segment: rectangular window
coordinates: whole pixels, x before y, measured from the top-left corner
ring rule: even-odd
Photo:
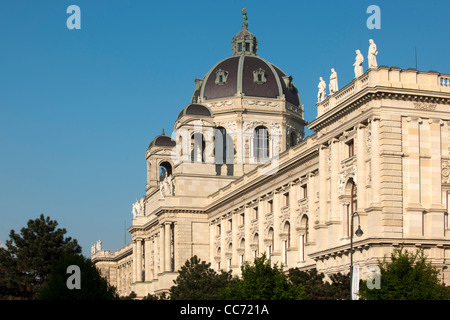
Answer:
[[[250,43],[245,43],[245,49],[246,51],[250,51]]]
[[[241,52],[242,50],[242,43],[238,43],[238,52]]]
[[[354,143],[353,139],[346,142],[346,143],[348,151],[348,156],[349,158],[354,156]]]
[[[289,192],[288,192],[284,194],[284,198],[283,205],[285,206],[289,206]]]
[[[268,200],[268,206],[267,210],[268,208],[268,213],[272,213],[273,211],[273,200]]]
[[[253,218],[254,220],[258,219],[258,207],[254,207],[253,210]]]
[[[305,184],[301,186],[301,193],[303,198],[307,198],[308,197],[307,184]]]

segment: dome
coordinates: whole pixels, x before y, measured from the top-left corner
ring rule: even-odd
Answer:
[[[219,62],[214,66],[210,70],[202,79],[195,79],[196,87],[191,100],[192,103],[198,103],[210,100],[234,97],[240,95],[251,97],[273,98],[275,99],[283,97],[290,103],[296,106],[301,106],[301,101],[297,89],[292,81],[292,77],[288,75],[276,66],[257,55],[257,39],[248,29],[248,22],[244,8],[242,12],[244,17],[244,23],[241,30],[232,40],[232,47],[233,55]]]
[[[286,100],[296,106],[301,106],[300,98],[291,76],[289,76],[276,66],[256,55],[244,55],[230,57],[223,60],[218,63],[201,79],[196,80],[197,87],[192,96],[192,103],[203,102],[210,100],[232,97],[236,96],[238,92],[246,96],[252,97],[275,98],[279,98],[284,95]]]
[[[204,116],[209,117],[213,116],[213,114],[211,110],[206,106],[199,104],[193,103],[188,105],[178,114],[177,120],[181,118],[182,116],[187,115]]]
[[[177,144],[176,143],[171,137],[165,135],[163,130],[161,135],[155,137],[149,145],[148,149],[155,146],[169,147],[173,147]]]

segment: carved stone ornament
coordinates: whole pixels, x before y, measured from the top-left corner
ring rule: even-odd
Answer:
[[[450,184],[450,160],[443,160],[442,163],[442,168],[441,172],[442,176],[442,183],[448,184],[449,182]]]
[[[253,105],[257,106],[261,106],[278,107],[279,105],[279,104],[275,102],[271,101],[253,100],[244,100],[243,103],[245,105],[249,105],[253,106]]]
[[[432,103],[424,102],[413,102],[415,110],[416,109],[423,110],[429,110],[433,111],[435,110],[437,105]]]

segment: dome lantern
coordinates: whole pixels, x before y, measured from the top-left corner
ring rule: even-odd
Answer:
[[[245,7],[241,10],[243,21],[242,29],[232,40],[232,44],[233,56],[244,55],[257,55],[257,39],[252,33],[248,31],[248,24],[247,13]]]

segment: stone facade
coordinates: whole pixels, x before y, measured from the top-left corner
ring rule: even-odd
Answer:
[[[353,262],[360,265],[361,277],[365,277],[368,268],[400,246],[412,249],[422,248],[434,266],[440,269],[450,265],[448,206],[450,190],[450,75],[380,66],[369,70],[338,91],[317,104],[317,118],[307,126],[316,133],[304,139],[303,105],[290,102],[284,94],[274,98],[248,96],[238,91],[227,97],[208,100],[200,95],[194,101],[204,108],[187,106],[177,119],[172,137],[161,135],[151,143],[146,153],[148,180],[143,210],[135,214],[131,228],[132,242],[117,251],[101,250],[93,253],[92,259],[122,296],[134,291],[139,297],[168,291],[177,275],[177,271],[193,254],[210,263],[214,269],[230,270],[239,275],[240,266],[265,252],[273,263],[283,264],[287,268],[316,269],[328,275],[338,272],[348,273],[350,264],[350,222],[360,225],[364,235],[353,238],[354,251]],[[214,130],[220,127],[226,129],[227,144],[234,146],[225,163],[218,163],[217,151],[221,146]],[[261,160],[257,155],[257,131],[261,126],[267,130],[267,157]],[[441,275],[447,284],[450,280],[450,274],[448,269]],[[254,75],[255,82],[262,83],[258,70]],[[292,79],[283,78],[288,86]]]

